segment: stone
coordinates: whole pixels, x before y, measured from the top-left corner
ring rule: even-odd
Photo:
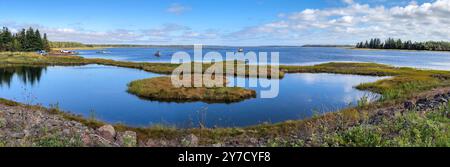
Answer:
[[[184,145],[188,147],[194,147],[198,146],[199,142],[199,138],[193,134],[188,135],[185,139],[184,137],[183,141]]]
[[[71,131],[69,130],[71,129],[65,129],[62,131],[63,135],[69,135]]]
[[[418,102],[415,103],[420,104],[426,104],[428,100],[427,98],[423,98],[416,101]]]
[[[17,139],[25,137],[25,133],[13,133],[10,135],[12,138],[16,138]]]
[[[118,132],[117,137],[117,142],[120,146],[127,147],[135,147],[137,144],[137,136],[136,132],[130,131],[125,131],[124,133]]]
[[[217,143],[212,145],[214,147],[223,147],[223,144],[221,143]]]
[[[113,126],[111,125],[105,125],[101,127],[97,130],[100,136],[105,139],[111,141],[115,141],[116,132]]]

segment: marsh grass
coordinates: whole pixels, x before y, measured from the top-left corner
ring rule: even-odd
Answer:
[[[167,102],[187,102],[200,101],[210,103],[229,103],[243,101],[243,100],[256,97],[256,92],[253,90],[249,90],[244,88],[232,87],[183,87],[177,88],[173,86],[170,77],[158,77],[154,78],[146,79],[142,80],[134,81],[128,84],[128,92],[136,95],[143,98],[151,100]]]

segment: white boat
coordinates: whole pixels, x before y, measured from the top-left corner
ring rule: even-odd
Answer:
[[[244,49],[243,48],[239,48],[238,51],[239,52],[244,52]]]

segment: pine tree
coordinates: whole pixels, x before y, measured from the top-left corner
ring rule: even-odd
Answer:
[[[25,42],[23,48],[24,46],[25,51],[36,51],[34,50],[35,44],[34,46],[35,36],[34,29],[30,27],[26,32],[25,37]]]
[[[32,51],[43,50],[43,40],[39,30],[36,30],[34,34],[34,50]]]
[[[48,52],[52,51],[51,50],[50,43],[47,38],[47,34],[45,32],[44,35],[42,42],[43,44],[43,48],[42,49]]]

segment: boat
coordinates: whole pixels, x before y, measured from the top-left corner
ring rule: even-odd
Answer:
[[[244,49],[243,48],[239,48],[238,51],[239,52],[244,52]]]

